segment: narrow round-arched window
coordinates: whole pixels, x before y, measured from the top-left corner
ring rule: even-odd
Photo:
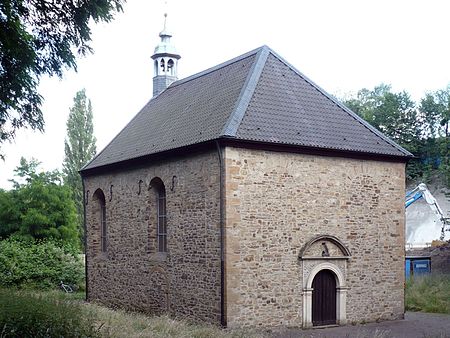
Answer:
[[[159,70],[158,67],[158,62],[156,59],[154,62],[154,71],[155,75],[158,75],[159,72],[157,71]]]
[[[174,61],[171,59],[170,58],[167,64],[167,69],[169,73],[170,71],[170,75],[173,75],[174,73]]]
[[[165,73],[166,69],[165,67],[165,63],[164,59],[161,59],[161,61],[160,66],[163,73]]]
[[[166,202],[166,190],[162,180],[158,178],[154,178],[151,182],[151,186],[155,189],[156,195],[157,220],[157,242],[158,252],[167,252],[167,225]]]
[[[105,197],[103,192],[101,189],[97,189],[95,193],[94,194],[94,200],[96,201],[97,205],[97,210],[96,215],[98,223],[100,230],[100,246],[101,252],[106,252],[107,250],[107,229],[106,212],[106,208]]]

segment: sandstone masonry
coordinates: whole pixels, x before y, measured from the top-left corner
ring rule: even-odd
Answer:
[[[302,326],[305,311],[302,302],[308,270],[312,270],[311,260],[299,260],[299,250],[314,236],[325,234],[335,236],[350,249],[351,256],[347,259],[320,258],[320,263],[327,261],[342,272],[346,295],[346,319],[348,323],[402,318],[404,311],[404,204],[405,164],[399,163],[327,157],[235,148],[226,148],[226,277],[227,318],[229,326]],[[330,257],[336,249],[330,244]]]
[[[111,142],[81,170],[85,189],[85,209],[87,244],[87,292],[89,300],[154,314],[163,313],[230,326],[288,326],[305,327],[402,318],[404,309],[404,220],[405,164],[413,155],[387,138],[320,88],[266,45],[206,70],[175,82],[153,97]],[[165,29],[160,33],[161,42],[155,50],[155,83],[176,75],[178,55],[169,42],[170,35]]]
[[[338,282],[338,323],[342,324],[401,318],[404,312],[403,295],[404,273],[404,163],[363,160],[227,147],[224,151],[224,228],[225,261],[224,290],[225,316],[228,326],[310,326],[311,281],[322,266],[334,272]],[[85,177],[87,244],[88,299],[110,305],[156,314],[164,313],[220,324],[221,310],[220,232],[220,171],[217,151],[213,150],[189,156],[177,157],[138,168]],[[156,249],[156,195],[149,182],[157,176],[164,182],[167,196],[168,253],[158,253]],[[100,207],[93,195],[100,188],[105,196],[108,233],[106,254],[100,250]],[[321,257],[324,240],[327,244],[329,257]],[[320,235],[321,241],[310,241]]]
[[[215,323],[220,322],[220,252],[219,199],[219,169],[217,155],[214,151],[151,164],[146,167],[122,171],[104,175],[90,176],[84,179],[87,199],[86,214],[88,299],[109,305],[156,314],[167,313],[178,316],[195,318]],[[154,177],[160,178],[165,185],[167,202],[168,253],[157,253],[156,225],[157,221],[156,194],[149,184]],[[107,253],[101,252],[100,239],[99,205],[93,197],[98,188],[105,194],[106,206],[107,236]]]

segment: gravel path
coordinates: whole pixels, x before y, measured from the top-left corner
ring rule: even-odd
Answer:
[[[306,338],[329,338],[346,337],[350,338],[354,337],[359,338],[435,338],[450,338],[450,315],[413,312],[406,312],[404,320],[388,321],[377,323],[371,323],[363,325],[334,327],[330,328],[301,330],[302,329],[288,329],[278,332],[273,333],[273,338],[295,338],[299,337]]]

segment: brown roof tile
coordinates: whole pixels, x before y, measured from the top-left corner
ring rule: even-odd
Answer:
[[[360,153],[408,158],[413,155],[389,139],[338,102],[266,46],[264,46],[220,65],[174,83],[159,95],[153,98],[107,146],[81,170],[84,171],[137,158],[225,137],[239,140],[318,148]]]

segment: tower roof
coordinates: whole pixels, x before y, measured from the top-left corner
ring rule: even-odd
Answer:
[[[167,13],[164,13],[164,25],[163,29],[159,34],[160,37],[165,37],[163,36],[171,37],[172,37],[172,36],[171,32],[170,34],[166,27],[167,23]]]
[[[159,34],[159,38],[160,36],[161,40],[155,48],[154,53],[152,56],[153,60],[154,59],[160,56],[170,56],[174,57],[178,59],[180,58],[180,56],[177,52],[175,46],[171,43],[170,39],[172,35],[167,29],[167,13],[165,13],[164,16],[164,25],[163,29]]]
[[[353,155],[365,155],[374,159],[383,158],[405,161],[414,156],[381,133],[324,91],[268,47],[263,46],[217,66],[173,83],[162,93],[148,102],[144,107],[114,139],[93,159],[81,170],[85,175],[90,171],[176,149],[220,139],[232,140],[239,142],[280,146],[288,146],[301,152],[315,151]]]

